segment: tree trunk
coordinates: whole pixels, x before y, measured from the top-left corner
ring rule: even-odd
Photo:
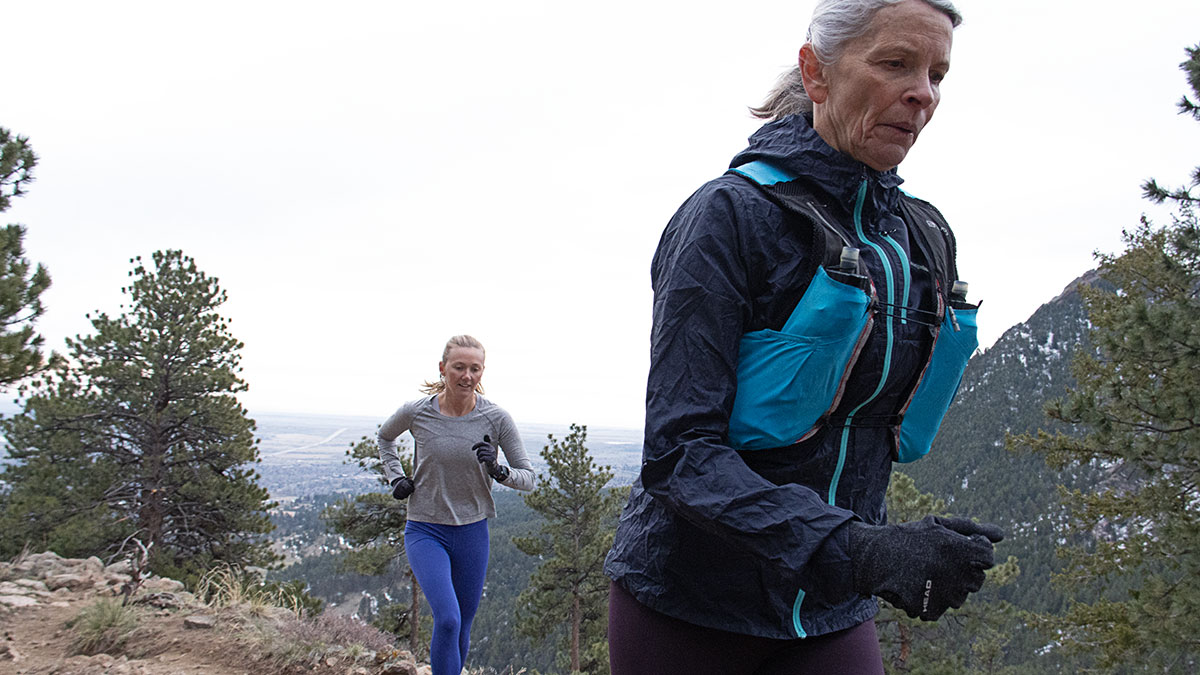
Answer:
[[[572,594],[571,627],[571,638],[570,655],[572,672],[580,672],[580,646],[581,616],[582,612],[580,595],[577,589]]]
[[[898,620],[898,628],[900,643],[900,651],[895,665],[900,669],[904,669],[911,653],[912,641],[909,628],[902,622]]]
[[[420,589],[413,571],[409,570],[408,575],[411,580],[411,603],[409,615],[410,629],[410,636],[409,645],[410,651],[416,658],[419,653],[420,639]]]
[[[165,483],[165,452],[158,443],[154,443],[149,450],[144,453],[142,460],[142,490],[139,496],[140,502],[138,509],[138,524],[143,533],[141,537],[152,551],[162,547],[164,538],[165,518],[165,495],[162,488]]]

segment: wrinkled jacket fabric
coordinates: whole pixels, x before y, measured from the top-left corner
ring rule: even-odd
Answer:
[[[940,289],[909,235],[920,223],[908,222],[896,171],[877,172],[826,145],[803,116],[793,116],[762,126],[730,168],[761,161],[801,179],[858,247],[882,305],[837,405],[825,425],[804,441],[782,448],[740,451],[728,445],[729,419],[736,395],[739,343],[744,333],[783,327],[812,276],[809,232],[743,177],[730,172],[704,185],[683,204],[665,229],[651,267],[654,301],[643,462],[605,564],[606,573],[647,607],[694,624],[763,637],[795,639],[849,628],[875,616],[878,603],[851,590],[846,521],[886,522],[884,497],[897,445],[895,427],[885,423],[903,408],[928,361],[934,338],[930,324],[912,318],[938,310]]]

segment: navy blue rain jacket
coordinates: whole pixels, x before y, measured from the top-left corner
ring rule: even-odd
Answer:
[[[730,172],[704,185],[681,206],[664,231],[651,267],[654,299],[643,462],[605,565],[607,574],[643,604],[659,612],[702,626],[769,638],[795,638],[828,633],[860,624],[877,613],[877,601],[852,591],[846,521],[886,522],[884,498],[896,449],[896,428],[888,423],[905,404],[929,358],[933,340],[929,323],[897,318],[919,316],[910,310],[939,311],[939,293],[929,265],[910,242],[911,228],[924,225],[905,221],[899,178],[894,171],[877,172],[826,145],[803,115],[768,123],[751,137],[749,147],[734,158],[731,168],[762,161],[801,180],[858,247],[882,305],[836,409],[815,435],[785,448],[737,451],[728,442],[729,419],[737,390],[738,343],[746,332],[783,327],[812,276],[809,232],[745,178]]]

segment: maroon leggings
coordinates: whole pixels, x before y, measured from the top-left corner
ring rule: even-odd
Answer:
[[[656,612],[639,603],[624,589],[614,583],[610,586],[609,625],[609,642],[611,674],[619,675],[883,675],[882,659],[873,620],[845,630],[815,637],[791,639],[773,639],[739,634],[694,625]]]

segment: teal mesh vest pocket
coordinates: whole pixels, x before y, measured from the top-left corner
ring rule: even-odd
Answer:
[[[773,448],[793,444],[806,436],[826,412],[835,406],[840,395],[844,378],[870,322],[870,297],[862,289],[829,278],[824,269],[819,269],[781,331],[763,330],[747,333],[741,340],[737,373],[738,387],[729,426],[729,442],[734,448],[746,450]]]
[[[907,408],[900,425],[898,462],[912,462],[928,453],[942,420],[958,389],[966,364],[978,346],[977,329],[977,309],[953,310],[959,327],[956,331],[949,311],[943,321],[928,366]]]

